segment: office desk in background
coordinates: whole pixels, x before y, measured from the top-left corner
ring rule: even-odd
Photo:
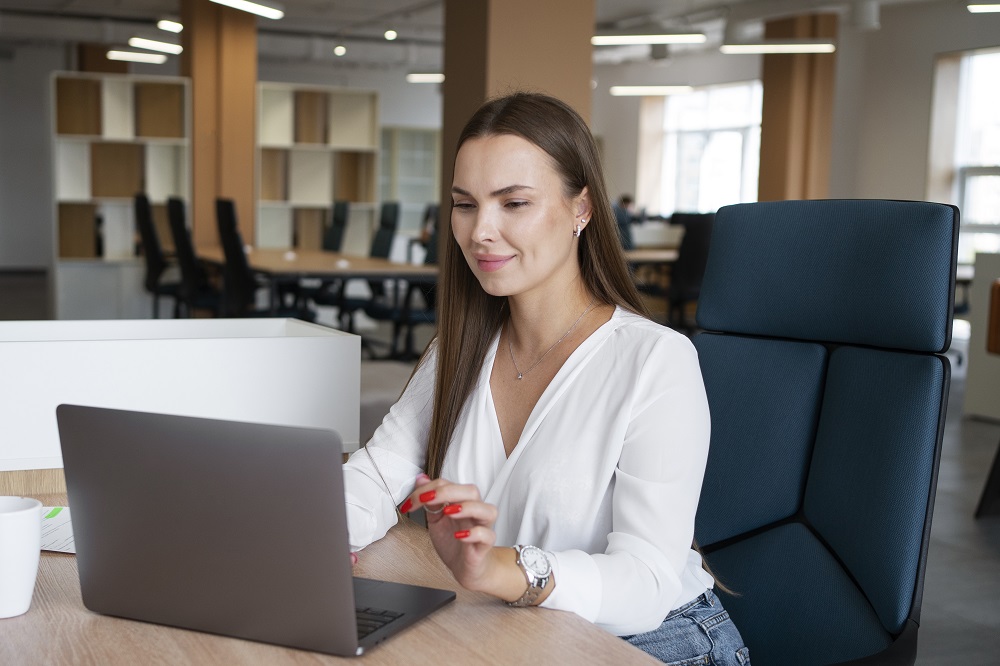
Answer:
[[[566,663],[637,664],[658,662],[632,646],[571,613],[541,609],[510,609],[491,596],[462,589],[434,553],[427,532],[410,522],[394,527],[385,538],[363,550],[354,572],[360,576],[456,590],[458,599],[360,658],[346,659],[294,649],[95,614],[82,606],[75,555],[43,552],[32,605],[26,615],[0,621],[0,664],[12,666],[25,664],[53,666],[75,664],[127,665],[153,663],[182,664],[327,664],[340,663],[377,664],[429,663],[480,664]],[[65,504],[65,495],[38,495],[46,506]]]
[[[400,263],[381,259],[317,250],[253,249],[246,254],[251,269],[272,279],[307,278],[334,279],[338,278],[405,279],[435,280],[438,273],[437,267],[432,265]],[[219,266],[225,264],[221,246],[198,249],[198,259]]]

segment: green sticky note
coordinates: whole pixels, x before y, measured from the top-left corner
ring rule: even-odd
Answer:
[[[54,507],[48,514],[43,517],[46,519],[50,519],[56,517],[63,509],[63,507]]]

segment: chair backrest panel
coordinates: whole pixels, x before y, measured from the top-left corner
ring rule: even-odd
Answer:
[[[712,497],[712,501],[703,503],[697,515],[696,536],[698,543],[704,547],[792,516],[799,511],[817,425],[827,359],[826,347],[816,343],[797,343],[711,334],[703,334],[695,337],[712,415],[712,444],[710,448],[703,497]],[[757,484],[754,479],[767,478],[768,484]]]
[[[715,216],[715,213],[674,213],[671,218],[671,224],[681,226],[685,229],[678,252],[677,260],[671,265],[670,274],[669,295],[674,298],[686,300],[698,300],[706,268]]]
[[[171,197],[167,201],[169,223],[181,274],[181,291],[184,299],[192,299],[205,280],[204,272],[197,258],[189,230],[186,223],[185,205],[182,199]]]
[[[322,243],[322,248],[327,251],[336,252],[340,252],[342,248],[344,234],[346,229],[348,213],[348,202],[344,201],[336,201],[332,207],[330,224],[325,228]]]
[[[938,354],[949,346],[959,222],[957,208],[940,204],[888,201],[788,201],[730,206],[718,210],[698,313],[699,324],[710,331],[695,338],[712,416],[712,441],[696,523],[696,538],[714,572],[736,595],[719,591],[757,663],[827,664],[892,652],[900,664],[913,662],[950,374],[947,361]]]
[[[218,231],[225,258],[224,275],[225,297],[225,311],[230,316],[241,316],[254,301],[256,292],[256,284],[244,248],[244,244],[238,226],[234,201],[227,199],[216,199],[216,211]]]
[[[712,555],[711,566],[723,583],[738,590],[736,596],[720,595],[750,649],[752,663],[760,665],[821,666],[863,657],[888,648],[893,638],[882,626],[874,609],[834,557],[813,535],[807,527],[799,523],[788,523]],[[761,575],[762,566],[771,574]]]
[[[951,332],[951,309],[954,297],[955,254],[957,209],[948,205],[917,202],[853,201],[787,201],[727,206],[718,211],[697,317],[701,328],[747,334],[845,343],[940,353],[949,347]],[[951,266],[951,271],[926,270],[928,266]],[[778,304],[776,308],[761,308],[762,303]]]
[[[134,211],[142,245],[145,265],[145,275],[144,280],[145,288],[150,291],[155,291],[158,287],[160,278],[167,265],[153,220],[151,204],[147,196],[141,193],[134,196]]]
[[[929,494],[939,451],[936,445],[948,375],[948,361],[941,357],[842,346],[831,354],[823,404],[803,507],[804,518],[832,549],[864,591],[889,632],[900,633],[913,604],[913,581],[916,577],[921,554],[921,541],[911,535],[920,534],[932,503]]]

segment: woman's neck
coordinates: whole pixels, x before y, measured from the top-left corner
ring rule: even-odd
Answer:
[[[556,290],[551,289],[544,293],[529,293],[508,297],[509,321],[507,334],[515,348],[531,354],[547,348],[567,332],[581,317],[588,307],[593,308],[596,302],[580,278],[563,289]]]

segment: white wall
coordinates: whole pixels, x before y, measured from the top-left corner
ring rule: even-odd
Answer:
[[[344,87],[377,91],[379,95],[380,125],[435,129],[440,128],[442,101],[439,84],[412,84],[405,81],[406,70],[401,68],[381,70],[377,69],[356,69],[338,68],[322,62],[277,62],[261,61],[258,68],[258,78],[262,81],[269,81]]]
[[[595,87],[591,119],[592,130],[602,143],[606,176],[609,195],[613,198],[624,192],[635,193],[637,178],[638,127],[640,97],[612,97],[608,91],[611,85],[683,85],[702,86],[752,80],[760,78],[761,56],[727,56],[716,52],[689,56],[678,56],[655,64],[643,63],[594,66]]]
[[[65,68],[64,49],[54,46],[21,46],[7,51],[13,57],[0,57],[0,269],[44,269],[51,266],[53,258],[53,174],[51,157],[50,72]]]
[[[889,198],[921,200],[927,196],[928,160],[935,58],[938,54],[1000,46],[1000,14],[970,14],[964,4],[950,0],[882,7],[880,30],[859,34],[843,26],[840,42],[833,135],[833,146],[830,195],[836,197]]]

